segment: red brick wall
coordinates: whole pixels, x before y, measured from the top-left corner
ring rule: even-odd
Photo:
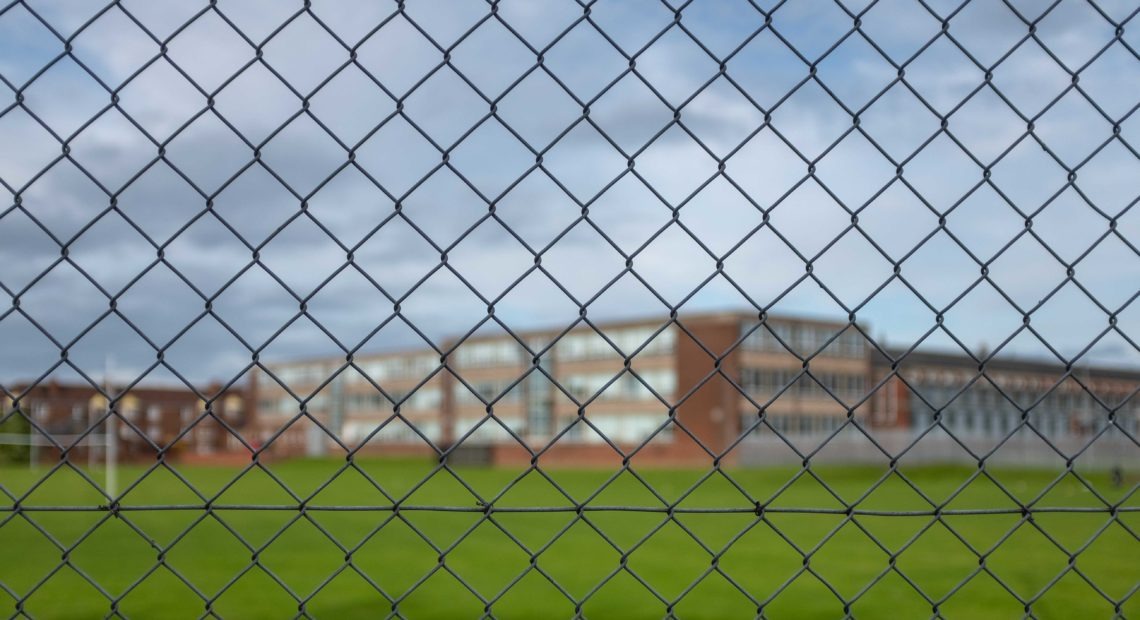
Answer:
[[[693,393],[677,408],[677,420],[707,448],[719,455],[739,433],[739,421],[737,411],[739,392],[720,374],[715,374]],[[714,358],[705,349],[720,356],[739,338],[739,323],[733,320],[710,320],[706,322],[684,323],[692,337],[682,331],[678,333],[676,352],[678,399],[684,396],[716,369]],[[712,458],[682,431],[678,430],[674,435],[674,457],[678,464],[712,464]],[[738,377],[737,355],[729,354],[722,360],[720,367],[725,376]],[[704,345],[704,349],[693,338]]]
[[[897,377],[891,376],[872,397],[872,413],[870,420],[872,426],[878,428],[911,428],[910,392],[906,385]],[[882,374],[878,371],[870,387],[883,380]]]
[[[198,445],[190,435],[183,436],[173,448],[168,448],[182,430],[182,411],[189,406],[193,419],[202,413],[200,399],[189,389],[170,387],[136,387],[119,396],[117,409],[121,417],[127,417],[123,403],[132,397],[137,403],[132,423],[145,435],[154,428],[155,434],[149,438],[160,447],[168,447],[167,457],[195,450]],[[12,386],[9,391],[20,397],[19,407],[31,417],[39,403],[47,407],[46,417],[35,420],[49,435],[62,437],[77,435],[86,431],[89,419],[100,417],[102,412],[90,413],[90,401],[98,393],[93,386],[76,383],[62,383],[48,380],[33,386]],[[121,435],[126,435],[119,443],[119,454],[123,460],[153,460],[159,452],[141,435],[119,423]],[[230,390],[215,399],[213,405],[216,416],[222,417],[222,402],[229,395],[242,396],[243,410],[228,413],[226,422],[239,431],[248,424],[254,406],[241,390]],[[207,418],[198,423],[197,428],[213,427],[211,448],[216,451],[224,451],[229,434],[217,421]],[[68,459],[81,459],[87,456],[86,447],[78,446],[68,452]],[[59,458],[60,450],[44,449],[39,453],[44,460]],[[153,425],[147,416],[151,407],[156,407],[160,415]],[[76,422],[71,415],[74,409],[83,409],[80,419]],[[204,393],[216,395],[219,386],[213,386]],[[5,409],[13,407],[15,403],[5,402]],[[95,433],[104,432],[101,424]]]

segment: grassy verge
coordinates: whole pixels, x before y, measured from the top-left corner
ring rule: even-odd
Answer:
[[[1104,507],[1097,493],[1112,502],[1140,505],[1129,493],[1135,479],[1113,488],[1107,474],[1084,474],[1094,491],[1071,476],[1050,488],[1057,472],[998,470],[972,480],[961,493],[953,494],[977,472],[964,468],[930,467],[909,470],[866,492],[886,471],[875,467],[732,470],[729,478],[700,471],[647,471],[613,477],[611,471],[548,471],[560,488],[533,471],[502,493],[522,472],[503,469],[459,469],[460,480],[443,470],[419,486],[432,467],[419,461],[360,461],[360,472],[333,461],[301,461],[271,464],[271,475],[255,469],[235,483],[236,469],[200,467],[177,470],[217,506],[203,511],[203,501],[170,471],[124,468],[119,477],[130,486],[119,513],[30,509],[102,505],[106,501],[78,475],[63,468],[35,487],[47,470],[0,468],[0,484],[30,510],[14,514],[11,497],[0,498],[0,548],[0,611],[14,613],[18,599],[29,616],[51,618],[105,616],[114,609],[129,617],[199,617],[207,610],[234,618],[289,617],[303,611],[315,617],[374,618],[395,610],[404,617],[479,617],[488,601],[493,615],[503,618],[570,617],[578,608],[589,617],[661,618],[671,610],[680,618],[754,617],[759,600],[767,617],[841,617],[845,600],[859,617],[930,617],[934,599],[945,617],[998,618],[1023,616],[1025,599],[1038,619],[1113,615],[1115,599],[1125,615],[1140,614],[1140,597],[1126,598],[1140,582],[1140,514],[1059,512],[952,515],[956,509],[1012,509],[1041,495],[1036,507]],[[945,518],[908,514],[932,510],[928,500],[944,505]],[[646,510],[572,510],[586,500],[588,507],[634,507]],[[843,514],[844,503],[857,502],[859,511],[903,514]],[[544,507],[548,512],[513,512],[518,507]],[[672,517],[660,509],[670,503],[679,509]],[[766,505],[758,518],[751,497]],[[495,499],[489,516],[478,504]],[[729,508],[735,513],[699,512],[708,508]],[[1070,553],[1081,551],[1070,568]]]

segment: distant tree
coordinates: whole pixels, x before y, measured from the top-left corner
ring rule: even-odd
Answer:
[[[0,434],[17,436],[30,437],[31,425],[27,417],[19,409],[9,413],[0,424]],[[0,443],[0,463],[26,463],[29,458],[30,446],[26,443]]]

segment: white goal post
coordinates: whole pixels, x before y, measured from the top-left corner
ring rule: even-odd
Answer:
[[[57,445],[88,448],[88,467],[93,468],[95,464],[95,448],[102,448],[105,464],[105,481],[104,490],[111,498],[117,495],[118,465],[118,441],[115,433],[81,435],[77,434],[53,434],[50,438],[41,434],[34,433],[0,433],[0,445],[21,446],[28,446],[28,465],[33,468],[37,463],[39,447],[53,447]]]

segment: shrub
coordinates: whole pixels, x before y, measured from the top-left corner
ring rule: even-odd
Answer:
[[[29,421],[21,411],[16,410],[0,423],[0,434],[7,435],[21,435],[27,437],[31,431],[31,425]],[[0,443],[0,463],[26,463],[29,457],[30,446],[26,444],[20,444]]]

